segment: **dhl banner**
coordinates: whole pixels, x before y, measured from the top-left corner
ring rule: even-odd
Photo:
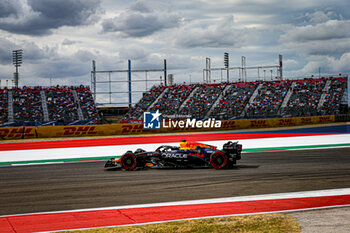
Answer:
[[[0,128],[0,137],[2,140],[7,139],[15,139],[34,138],[38,138],[38,136],[37,131],[38,127],[2,127],[4,128]]]
[[[328,115],[326,116],[303,117],[287,118],[255,119],[235,120],[230,120],[222,121],[221,128],[212,128],[182,127],[184,128],[170,126],[166,128],[162,127],[159,129],[144,129],[142,124],[122,124],[100,125],[61,126],[52,126],[30,127],[8,127],[0,128],[0,137],[2,140],[9,139],[20,139],[43,138],[68,137],[95,136],[120,135],[142,134],[165,133],[173,133],[186,131],[187,132],[206,131],[240,129],[257,128],[280,127],[284,127],[301,125],[326,123],[335,122],[335,115]]]

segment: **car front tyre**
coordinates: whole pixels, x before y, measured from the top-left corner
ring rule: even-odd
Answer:
[[[122,168],[126,170],[130,171],[135,169],[137,165],[137,161],[136,156],[132,153],[128,153],[124,154],[121,158],[120,163]]]

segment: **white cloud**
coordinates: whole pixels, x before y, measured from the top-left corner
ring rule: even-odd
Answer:
[[[223,52],[230,52],[230,65],[240,66],[241,56],[247,56],[247,66],[278,64],[277,54],[283,54],[285,73],[305,75],[318,71],[318,67],[323,67],[331,72],[344,72],[348,70],[347,65],[350,48],[350,14],[347,10],[350,6],[349,1],[337,0],[330,2],[325,0],[297,1],[282,2],[277,0],[260,1],[256,0],[222,1],[195,0],[191,1],[147,0],[132,1],[116,0],[44,0],[2,0],[0,4],[0,53],[1,77],[12,77],[13,73],[11,50],[18,48],[24,48],[24,61],[20,70],[22,78],[20,82],[41,84],[50,77],[55,81],[68,85],[81,83],[90,84],[91,59],[96,60],[98,70],[127,69],[127,59],[132,59],[132,69],[144,69],[163,68],[163,59],[167,59],[169,73],[174,73],[176,82],[188,81],[190,74],[192,81],[202,81],[202,70],[205,66],[205,57],[211,57],[212,67],[221,67],[223,63]]]
[[[333,74],[344,73],[350,73],[350,66],[349,68],[350,60],[350,52],[346,52],[348,53],[345,53],[339,58],[330,57],[326,56],[317,56],[310,58],[310,61],[298,72],[301,73],[317,73],[320,67],[323,73]]]
[[[119,51],[120,58],[125,60],[129,59],[136,60],[147,60],[151,52],[137,45],[135,45],[128,48],[121,48]]]
[[[52,33],[52,29],[56,29],[65,26],[77,26],[90,24],[96,20],[101,12],[100,4],[100,0],[67,0],[63,1],[59,0],[47,0],[43,1],[39,0],[22,0],[8,1],[2,1],[0,7],[7,10],[0,10],[0,29],[14,33],[30,35],[46,35]]]
[[[182,19],[177,13],[165,11],[157,8],[151,9],[150,5],[154,4],[146,4],[149,2],[138,1],[127,10],[123,12],[119,15],[113,18],[109,18],[104,20],[102,24],[103,30],[105,32],[118,32],[121,36],[130,37],[143,37],[151,35],[157,32],[165,29],[174,28],[178,27],[181,23]]]
[[[204,47],[221,48],[225,48],[240,47],[245,42],[247,30],[237,29],[234,26],[234,22],[232,14],[231,16],[226,17],[219,20],[212,20],[208,22],[203,23],[194,21],[189,23],[184,27],[177,32],[177,36],[175,40],[176,45],[187,48]]]
[[[65,38],[62,43],[62,45],[71,45],[79,43],[81,43],[81,42],[73,40],[72,40]]]
[[[289,43],[290,42],[299,43],[303,43],[309,41],[322,41],[334,39],[350,38],[350,20],[328,20],[328,21],[314,25],[297,26],[286,32],[285,34],[281,36],[281,42]]]
[[[316,11],[312,13],[308,13],[308,11],[305,15],[305,17],[307,17],[310,23],[315,23],[317,24],[326,22],[336,16],[334,12],[330,11],[328,12],[320,11]]]
[[[5,38],[0,37],[0,64],[7,65],[11,64],[12,62],[12,50],[16,49],[16,44],[9,40]]]
[[[294,68],[299,66],[299,62],[297,60],[293,59],[287,59],[283,60],[283,65],[288,67],[290,68]]]
[[[280,36],[279,42],[287,48],[292,49],[305,58],[305,57],[312,56],[322,55],[330,57],[338,57],[345,53],[350,51],[350,20],[326,20],[328,21],[316,24],[310,24],[303,26],[290,26],[285,29],[285,33]]]

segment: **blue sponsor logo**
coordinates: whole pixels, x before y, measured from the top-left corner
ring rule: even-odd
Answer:
[[[161,119],[160,121],[161,112],[160,114],[158,109],[156,112],[144,112],[143,119],[143,128],[146,129],[160,129],[161,125]]]

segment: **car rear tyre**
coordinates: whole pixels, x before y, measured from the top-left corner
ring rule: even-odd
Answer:
[[[137,161],[136,156],[132,153],[128,153],[124,154],[121,158],[120,163],[121,163],[121,167],[126,170],[133,170],[135,169],[137,165]]]
[[[211,166],[215,168],[216,169],[221,169],[225,168],[228,164],[228,159],[226,155],[222,152],[218,151],[220,152],[216,152],[211,155],[210,160]]]

